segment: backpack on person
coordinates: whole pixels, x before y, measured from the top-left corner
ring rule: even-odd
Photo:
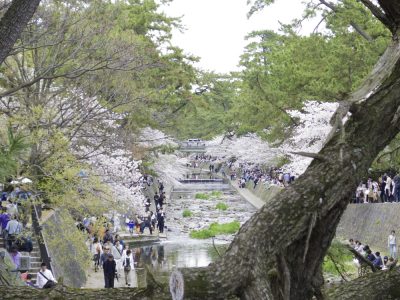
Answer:
[[[124,271],[128,272],[131,271],[130,260],[128,257],[125,259],[125,262]]]

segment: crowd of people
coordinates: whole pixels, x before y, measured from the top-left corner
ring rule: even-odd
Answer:
[[[190,163],[188,163],[188,167],[197,168],[207,163],[210,175],[211,177],[213,173],[218,173],[225,177],[229,177],[231,181],[238,180],[238,184],[240,188],[245,188],[248,182],[253,182],[253,188],[257,188],[257,185],[262,184],[267,187],[272,186],[286,187],[295,180],[295,176],[289,172],[286,172],[279,168],[275,167],[264,167],[255,163],[237,163],[234,158],[222,163],[217,157],[204,154],[197,154],[193,156],[192,155]]]
[[[164,232],[165,224],[165,215],[163,208],[166,201],[166,196],[164,184],[148,175],[144,175],[139,183],[147,188],[156,184],[157,191],[154,196],[154,212],[150,208],[152,207],[150,198],[146,198],[144,205],[144,213],[124,216],[115,215],[110,218],[106,216],[94,217],[87,216],[76,224],[79,229],[88,233],[90,242],[89,249],[93,255],[95,270],[103,269],[106,289],[114,286],[113,280],[120,269],[124,272],[127,287],[131,285],[131,274],[135,264],[132,252],[117,233],[125,227],[128,233],[141,235],[147,227],[152,235],[157,228],[160,234]],[[21,274],[21,278],[31,287],[40,288],[53,287],[56,281],[51,272],[43,262],[35,280],[32,280],[32,275],[26,270],[21,270],[21,251],[31,252],[33,248],[30,232],[25,226],[27,222],[23,217],[24,213],[20,202],[33,196],[18,186],[14,186],[10,189],[1,193],[0,210],[0,234],[4,237],[6,249],[15,267],[15,271]],[[125,219],[125,225],[121,225]]]
[[[386,270],[390,269],[396,265],[398,261],[397,258],[397,241],[394,229],[392,230],[388,237],[387,245],[389,254],[389,256],[382,256],[379,251],[373,252],[368,245],[364,245],[361,241],[350,239],[348,244],[355,250],[363,257],[367,260],[370,261],[375,268],[381,270]],[[356,256],[354,259],[354,263],[359,267],[361,266],[363,262],[359,260]]]
[[[247,163],[243,163],[239,165],[238,172],[231,168],[231,181],[238,177],[238,183],[240,188],[244,188],[248,182],[252,182],[254,190],[260,183],[266,186],[273,186],[286,187],[296,179],[293,175],[278,168],[272,167],[265,169],[260,166],[256,164]]]
[[[135,276],[134,274],[135,262],[131,249],[129,249],[129,245],[125,243],[118,234],[114,235],[111,233],[110,229],[106,229],[104,236],[100,239],[97,237],[90,237],[88,240],[89,244],[88,247],[93,256],[94,270],[96,272],[101,268],[104,274],[104,288],[113,288],[115,279],[119,279],[119,270],[123,270],[126,287],[134,284]]]
[[[355,196],[352,200],[353,203],[373,203],[396,202],[400,202],[400,175],[398,174],[393,175],[385,173],[376,180],[369,178],[365,181],[360,183],[355,192]]]
[[[4,245],[10,256],[16,274],[20,274],[20,278],[29,286],[35,288],[52,288],[57,282],[53,276],[52,272],[48,269],[46,264],[42,263],[39,271],[36,275],[36,280],[34,283],[32,274],[22,266],[21,261],[22,256],[21,252],[31,253],[33,249],[33,245],[29,228],[26,227],[26,218],[24,218],[24,212],[21,205],[21,202],[30,198],[33,194],[25,189],[21,189],[18,185],[13,188],[9,188],[1,193],[0,212],[0,233],[4,240]],[[0,254],[1,259],[5,259],[5,252],[1,252]]]
[[[164,233],[165,221],[164,205],[166,200],[166,196],[164,184],[159,180],[155,181],[151,180],[150,187],[157,183],[155,195],[153,196],[155,212],[151,210],[151,202],[150,198],[146,198],[144,205],[144,213],[131,216],[128,214],[124,216],[117,214],[110,217],[105,216],[95,217],[86,216],[77,226],[80,230],[88,233],[88,248],[92,255],[94,263],[94,271],[96,272],[102,268],[104,275],[104,288],[113,288],[115,280],[121,276],[123,270],[126,286],[136,285],[135,267],[136,261],[132,251],[124,241],[119,233],[124,231],[130,235],[142,235],[147,227],[151,235],[157,229],[159,233]],[[121,227],[121,220],[125,220],[125,224]]]
[[[136,286],[135,266],[138,260],[137,255],[137,248],[135,252],[129,248],[129,244],[125,242],[119,233],[114,233],[109,222],[103,234],[99,234],[100,230],[95,233],[88,233],[88,239],[87,241],[89,250],[92,254],[94,265],[94,271],[97,272],[102,268],[104,275],[104,288],[113,288],[115,280],[122,276],[123,271],[126,286]],[[128,224],[126,227],[126,231],[131,230]],[[139,227],[137,233],[141,233]]]

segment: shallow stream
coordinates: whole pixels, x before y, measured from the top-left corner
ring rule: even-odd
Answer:
[[[141,286],[145,285],[144,271],[141,270],[146,266],[158,282],[168,282],[170,273],[175,269],[178,268],[205,267],[218,258],[217,250],[222,255],[229,245],[227,242],[215,244],[215,248],[209,241],[202,241],[188,240],[183,243],[179,242],[165,242],[146,246],[134,249],[135,257],[137,264],[138,285]]]

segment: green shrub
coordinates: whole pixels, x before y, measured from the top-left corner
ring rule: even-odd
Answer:
[[[356,268],[352,261],[353,256],[351,252],[347,249],[345,245],[335,240],[330,247],[324,259],[323,265],[323,269],[324,273],[328,273],[335,276],[338,276],[342,275],[347,278],[351,277],[351,275],[356,273]]]
[[[194,214],[190,211],[191,210],[185,209],[182,214],[184,218],[185,217],[190,217]]]
[[[276,167],[279,168],[280,168],[287,164],[291,162],[290,158],[288,156],[284,155],[283,156],[279,156],[276,161]]]
[[[224,194],[220,191],[212,191],[210,195],[210,196],[215,198],[219,198]]]
[[[224,204],[226,203],[219,202],[216,206],[216,209],[224,211],[228,209],[228,205]]]
[[[205,239],[210,238],[217,235],[226,234],[231,234],[235,233],[239,230],[240,226],[240,222],[238,221],[233,221],[233,222],[221,224],[217,223],[212,223],[209,227],[208,229],[198,230],[194,230],[190,232],[190,236],[191,238],[200,239]]]
[[[196,239],[206,239],[210,238],[214,236],[212,232],[208,229],[205,229],[201,230],[194,230],[190,232],[190,237]]]
[[[208,200],[210,197],[210,195],[206,193],[196,193],[195,198],[197,199]]]

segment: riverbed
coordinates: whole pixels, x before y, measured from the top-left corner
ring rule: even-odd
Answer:
[[[146,285],[146,273],[144,269],[148,269],[159,282],[167,282],[172,271],[179,268],[205,267],[218,258],[227,248],[234,237],[234,234],[217,236],[213,239],[196,240],[189,237],[191,231],[205,229],[213,223],[226,223],[238,221],[242,224],[246,222],[257,209],[240,196],[231,186],[227,180],[223,182],[217,182],[177,184],[172,188],[167,202],[164,208],[166,217],[166,239],[162,238],[161,242],[138,246],[134,244],[129,245],[135,256],[135,271],[131,272],[130,287],[142,287]],[[104,285],[102,271],[96,273],[90,269],[86,287],[93,288],[100,288]],[[188,169],[187,178],[195,179],[204,178],[211,178],[204,171]],[[126,287],[123,269],[119,269],[119,280],[115,282],[115,287]],[[190,212],[190,216],[182,216],[185,210]],[[217,209],[218,204],[223,204],[225,209]]]

